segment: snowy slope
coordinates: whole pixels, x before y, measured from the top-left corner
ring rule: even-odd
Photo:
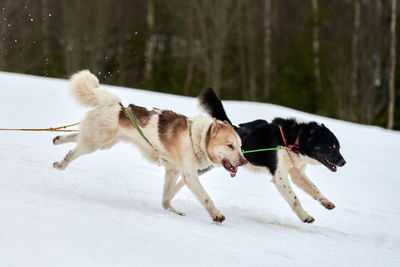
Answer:
[[[184,218],[161,209],[161,197],[163,182],[163,169],[145,162],[132,145],[120,144],[110,150],[97,152],[74,161],[64,172],[52,169],[52,162],[61,159],[73,145],[53,146],[51,140],[57,134],[48,132],[0,132],[0,266],[312,266],[400,266],[400,195],[397,191],[400,186],[399,168],[400,134],[379,128],[353,124],[316,116],[273,105],[228,101],[224,103],[233,122],[237,123],[259,118],[271,119],[276,116],[293,116],[325,123],[339,138],[347,165],[334,174],[321,165],[308,168],[307,173],[323,192],[337,207],[330,212],[295,187],[303,207],[317,220],[308,226],[300,222],[270,182],[270,176],[257,175],[241,169],[233,180],[226,171],[219,168],[201,177],[202,183],[227,219],[222,225],[215,224],[194,196],[185,187],[173,201],[174,207],[187,213]],[[0,128],[44,128],[78,122],[86,111],[74,103],[69,93],[67,81],[6,73],[0,73]],[[121,97],[125,104],[133,103],[150,108],[154,106],[178,111],[186,115],[194,115],[199,112],[196,99],[107,86]]]

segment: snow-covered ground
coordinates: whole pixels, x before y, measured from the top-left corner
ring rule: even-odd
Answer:
[[[221,225],[213,223],[205,210],[185,187],[172,202],[175,207],[186,213],[185,218],[163,210],[161,204],[163,181],[163,168],[147,163],[133,145],[119,144],[110,150],[97,152],[78,159],[62,172],[52,168],[52,163],[62,158],[74,144],[52,146],[52,139],[57,133],[45,132],[0,132],[0,266],[292,266],[400,266],[400,174],[399,169],[400,133],[379,128],[354,124],[312,115],[269,104],[226,101],[225,106],[233,122],[238,123],[260,118],[286,117],[293,116],[325,123],[339,138],[347,165],[334,174],[322,166],[310,166],[307,171],[312,180],[337,207],[330,212],[295,187],[303,207],[317,220],[309,226],[300,222],[266,175],[256,175],[242,168],[233,180],[225,170],[216,169],[202,176],[202,183],[227,220]],[[0,72],[0,128],[44,128],[78,122],[86,110],[77,105],[70,96],[67,81]],[[120,96],[125,104],[133,103],[151,108],[156,107],[175,110],[186,115],[194,115],[199,112],[196,99],[109,86],[105,86]]]

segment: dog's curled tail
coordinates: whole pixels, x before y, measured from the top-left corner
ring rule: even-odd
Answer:
[[[198,99],[200,105],[204,110],[207,113],[211,116],[217,119],[222,121],[226,120],[228,123],[232,125],[231,121],[229,119],[227,116],[221,101],[216,94],[212,88],[208,87],[207,87],[199,94]]]
[[[100,88],[99,79],[88,70],[83,70],[76,73],[70,78],[71,86],[72,93],[75,98],[77,102],[83,105],[92,107],[100,105],[103,106],[116,104],[120,102],[120,98],[104,88]]]

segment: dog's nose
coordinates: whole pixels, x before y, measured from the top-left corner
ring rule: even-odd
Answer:
[[[343,158],[341,158],[339,162],[338,166],[340,166],[340,167],[345,165],[346,163],[345,159]]]

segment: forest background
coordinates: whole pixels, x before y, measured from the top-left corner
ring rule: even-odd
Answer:
[[[67,78],[76,71],[87,68],[97,75],[102,83],[196,97],[205,86],[212,86],[222,99],[268,102],[339,119],[391,128],[400,129],[400,83],[398,52],[400,44],[396,41],[399,31],[396,25],[398,7],[396,0],[187,0],[67,0],[0,0],[0,71],[16,72],[50,77]]]

